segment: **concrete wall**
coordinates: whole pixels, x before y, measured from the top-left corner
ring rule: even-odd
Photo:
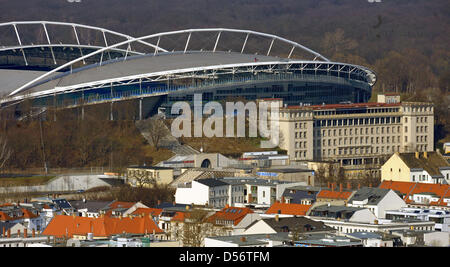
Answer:
[[[86,190],[97,187],[104,186],[110,186],[110,184],[100,179],[102,178],[105,179],[119,180],[116,178],[111,178],[111,176],[103,175],[62,175],[50,180],[46,185],[30,186],[4,187],[0,187],[0,193],[9,193],[32,192],[58,192],[69,191]]]

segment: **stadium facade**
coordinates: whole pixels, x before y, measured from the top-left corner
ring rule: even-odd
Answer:
[[[0,88],[3,97],[0,101],[1,107],[16,106],[25,101],[31,101],[33,107],[39,110],[50,108],[68,108],[107,103],[112,106],[114,102],[130,100],[136,102],[136,118],[143,118],[157,111],[157,107],[169,107],[174,101],[193,101],[193,94],[202,94],[203,101],[225,101],[229,99],[255,100],[261,98],[281,98],[286,105],[308,105],[367,102],[371,95],[372,88],[376,81],[376,76],[373,71],[363,66],[331,61],[320,54],[302,45],[278,36],[253,31],[221,28],[193,29],[159,33],[136,38],[106,29],[78,24],[42,21],[0,23],[0,33],[9,31],[13,35],[9,38],[2,38],[7,44],[0,43]]]

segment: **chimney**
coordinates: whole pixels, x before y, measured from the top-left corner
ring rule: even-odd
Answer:
[[[415,152],[415,158],[418,159],[420,158],[419,153],[420,152]]]
[[[427,151],[426,151],[422,154],[424,154],[424,158],[427,159],[428,158]]]
[[[26,227],[24,230],[24,238],[28,238],[28,231]]]
[[[340,184],[340,192],[344,191],[343,190],[343,186],[341,182]]]

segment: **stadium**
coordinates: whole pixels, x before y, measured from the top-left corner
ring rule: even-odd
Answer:
[[[286,105],[307,105],[368,102],[376,80],[376,74],[366,67],[345,63],[331,61],[320,54],[296,42],[275,35],[247,30],[216,28],[180,30],[153,34],[138,38],[102,28],[72,23],[44,21],[25,21],[0,23],[0,80],[1,108],[13,107],[19,109],[23,102],[29,102],[37,115],[51,108],[66,109],[95,105],[110,105],[113,120],[113,104],[123,101],[132,101],[135,105],[135,119],[142,119],[171,106],[175,101],[192,101],[194,94],[202,94],[203,101],[224,101],[231,99],[255,100],[261,98],[282,98]]]

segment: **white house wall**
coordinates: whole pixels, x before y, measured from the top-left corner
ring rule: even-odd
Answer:
[[[393,190],[389,190],[389,191],[382,200],[378,203],[376,216],[381,219],[385,219],[386,217],[386,211],[389,210],[397,210],[402,208],[407,207],[407,205],[404,201],[404,200],[399,197]]]
[[[245,235],[258,234],[270,234],[275,233],[277,232],[273,229],[266,223],[262,220],[260,220],[242,233]]]
[[[363,209],[355,212],[351,218],[349,220],[350,222],[365,223],[372,223],[377,219],[375,215],[368,209]]]
[[[209,198],[209,187],[200,183],[193,181],[192,183],[192,187],[190,188],[177,188],[175,195],[175,199],[176,203],[185,204],[189,204],[204,205],[208,202]]]

